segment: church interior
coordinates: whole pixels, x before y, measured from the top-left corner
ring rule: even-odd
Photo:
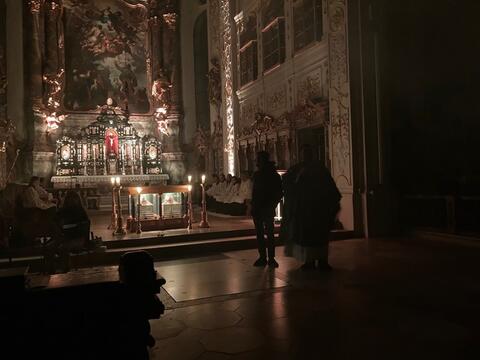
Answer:
[[[9,330],[4,353],[18,359],[47,356],[52,358],[201,359],[407,358],[473,359],[480,355],[478,330],[480,289],[477,281],[480,232],[480,164],[477,158],[480,107],[476,95],[479,80],[477,26],[480,4],[474,1],[423,0],[0,0],[0,259],[1,319]]]

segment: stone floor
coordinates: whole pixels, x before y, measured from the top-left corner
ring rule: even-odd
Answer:
[[[295,260],[281,256],[282,249],[278,249],[280,267],[275,270],[252,268],[251,263],[256,259],[256,252],[251,250],[227,253],[210,257],[157,263],[158,270],[167,281],[161,296],[168,309],[162,319],[151,321],[152,333],[157,341],[150,358],[164,360],[215,359],[480,359],[480,315],[479,248],[413,242],[405,239],[370,240],[351,240],[332,243],[330,261],[335,270],[330,273],[302,272]]]

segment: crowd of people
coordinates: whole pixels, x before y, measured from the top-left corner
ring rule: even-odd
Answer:
[[[239,178],[230,174],[226,176],[222,174],[219,175],[215,174],[212,175],[212,183],[206,191],[208,207],[211,211],[233,215],[244,215],[250,213],[250,205],[252,197],[252,180],[247,172],[243,172]]]

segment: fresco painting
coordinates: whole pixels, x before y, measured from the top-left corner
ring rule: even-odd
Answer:
[[[117,105],[124,106],[127,99],[130,112],[142,114],[149,112],[150,108],[148,93],[148,83],[146,63],[147,19],[148,11],[142,1],[106,0],[65,0],[64,4],[65,12],[65,46],[66,86],[64,105],[66,110],[73,111],[90,111],[105,103],[107,98],[112,98]]]

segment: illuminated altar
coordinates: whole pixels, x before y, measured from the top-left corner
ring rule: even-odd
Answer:
[[[56,176],[93,176],[91,177],[118,175],[157,175],[162,173],[161,160],[161,142],[153,136],[140,137],[134,127],[129,121],[128,113],[115,106],[110,98],[105,106],[99,107],[100,112],[95,121],[80,130],[77,136],[63,136],[57,142],[56,150],[57,160]]]

